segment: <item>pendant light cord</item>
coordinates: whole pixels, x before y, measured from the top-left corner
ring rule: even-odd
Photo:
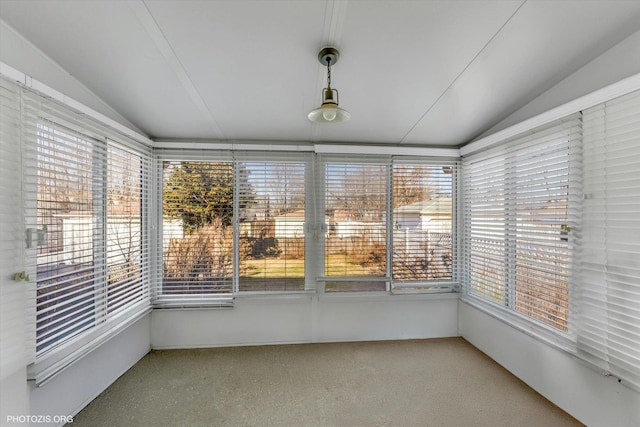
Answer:
[[[329,58],[327,58],[327,80],[328,82],[327,87],[330,91],[331,87],[331,59]]]

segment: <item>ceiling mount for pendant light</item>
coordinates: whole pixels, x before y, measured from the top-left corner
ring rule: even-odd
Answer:
[[[347,121],[351,118],[351,114],[347,111],[339,107],[339,95],[336,89],[331,88],[331,66],[335,64],[339,57],[339,53],[337,49],[329,47],[325,47],[319,52],[318,57],[319,62],[327,67],[327,87],[323,88],[322,95],[323,102],[321,106],[311,111],[308,115],[309,120],[319,123],[330,123]]]

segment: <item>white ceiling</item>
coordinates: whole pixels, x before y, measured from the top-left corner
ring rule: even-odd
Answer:
[[[202,139],[377,142],[428,145],[460,145],[472,139],[640,28],[640,1],[538,0],[453,1],[275,0],[236,1],[152,0],[141,1],[0,0],[0,17],[143,132],[157,139]],[[326,44],[338,47],[342,56],[333,70],[332,85],[340,91],[341,106],[353,113],[351,122],[321,125],[309,123],[305,114],[319,105],[327,71],[317,61],[317,52]]]

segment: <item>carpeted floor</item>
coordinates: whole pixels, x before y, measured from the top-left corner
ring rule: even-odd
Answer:
[[[439,426],[492,426],[576,426],[581,424],[537,393],[461,338],[354,343],[313,344],[188,350],[152,351],[75,417],[72,427],[127,426]]]

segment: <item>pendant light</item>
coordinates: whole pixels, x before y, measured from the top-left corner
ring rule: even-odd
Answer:
[[[325,47],[319,52],[318,57],[319,62],[327,67],[327,87],[323,88],[322,95],[323,102],[321,106],[311,111],[308,115],[308,119],[317,123],[331,123],[348,121],[352,115],[346,110],[339,107],[339,97],[337,89],[331,89],[331,66],[337,62],[339,55],[337,48]]]

